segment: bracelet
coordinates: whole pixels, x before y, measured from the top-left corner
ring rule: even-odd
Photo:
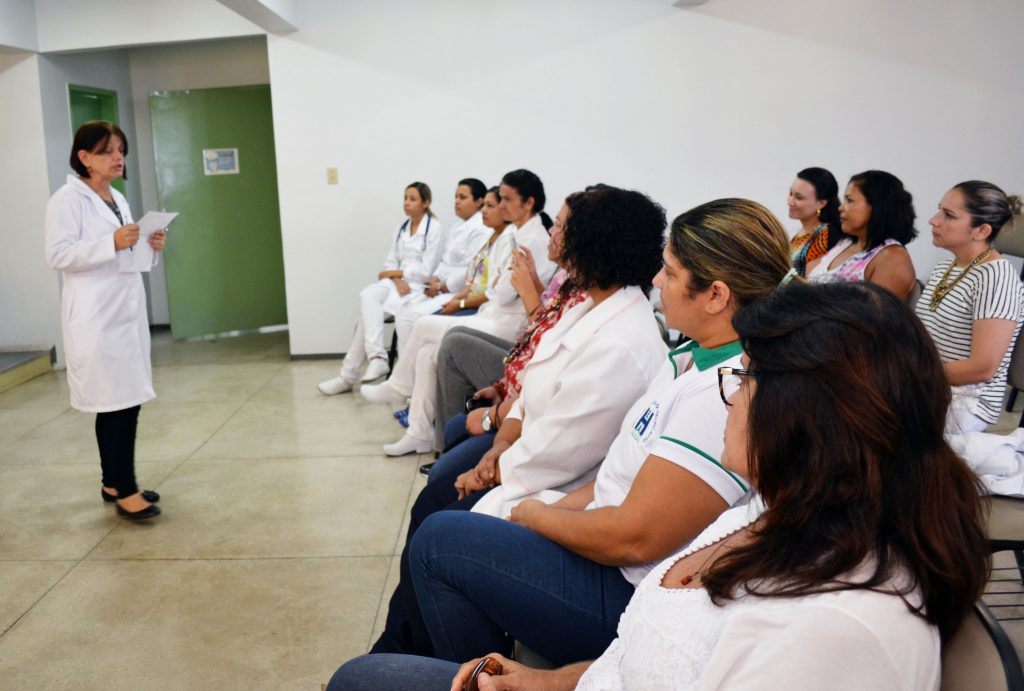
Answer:
[[[460,310],[465,310],[466,308],[466,300],[464,299],[460,299],[459,304]]]

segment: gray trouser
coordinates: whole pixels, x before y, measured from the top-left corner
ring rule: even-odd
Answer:
[[[440,345],[437,358],[437,404],[435,418],[435,449],[443,448],[443,434],[445,425],[452,416],[465,411],[465,403],[468,396],[503,377],[503,359],[513,344],[484,332],[462,326],[455,326],[446,333]]]

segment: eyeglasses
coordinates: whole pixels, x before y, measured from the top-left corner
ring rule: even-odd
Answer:
[[[718,377],[718,384],[721,398],[726,406],[731,406],[726,390],[726,383],[729,382],[729,396],[738,389],[740,384],[737,377],[746,376],[754,376],[755,372],[751,369],[736,368],[730,367],[719,367],[717,371]]]

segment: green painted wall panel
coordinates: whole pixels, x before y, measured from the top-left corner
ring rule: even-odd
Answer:
[[[92,120],[107,120],[119,125],[117,93],[108,90],[75,85],[68,85],[72,138],[79,127],[86,122]],[[125,183],[123,179],[118,179],[113,181],[112,185],[124,195],[125,189]]]
[[[150,98],[157,180],[161,208],[181,213],[171,226],[165,254],[167,283],[172,336],[183,338],[287,323],[275,156],[269,85],[152,93]],[[238,148],[239,174],[204,176],[203,149]]]

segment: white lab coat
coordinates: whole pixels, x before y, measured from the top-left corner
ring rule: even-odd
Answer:
[[[45,218],[45,250],[48,266],[63,273],[61,323],[72,407],[83,412],[109,412],[134,407],[155,398],[152,382],[150,355],[150,340],[143,280],[139,272],[119,272],[112,234],[121,226],[114,214],[97,194],[76,176],[69,175],[67,181],[48,201]],[[127,200],[113,187],[111,191],[125,224],[133,222]]]
[[[523,304],[511,282],[513,251],[510,239],[514,235],[519,247],[528,247],[533,256],[538,276],[542,285],[547,285],[558,266],[548,258],[549,235],[538,213],[520,227],[511,226],[507,227],[496,244],[492,262],[489,268],[488,284],[485,293],[488,299],[479,309],[476,315],[462,318],[473,322],[465,321],[460,323],[471,328],[477,329],[506,340],[514,340],[526,325],[527,317]]]
[[[421,295],[429,278],[433,276],[439,257],[438,247],[444,236],[442,225],[438,219],[425,215],[421,221],[415,235],[410,235],[411,220],[407,218],[396,227],[392,235],[392,242],[383,266],[384,270],[402,270],[404,279],[411,289],[408,295],[400,297],[391,279],[381,279],[381,284],[389,287],[390,291],[383,304],[385,312],[395,315],[401,306]]]
[[[649,300],[638,287],[626,287],[594,307],[592,297],[569,310],[541,339],[535,353],[523,371],[521,395],[507,416],[522,420],[521,436],[499,459],[502,484],[488,492],[471,510],[505,518],[518,502],[551,489],[565,494],[592,480],[616,436],[629,409],[644,392],[663,364],[666,352]]]

